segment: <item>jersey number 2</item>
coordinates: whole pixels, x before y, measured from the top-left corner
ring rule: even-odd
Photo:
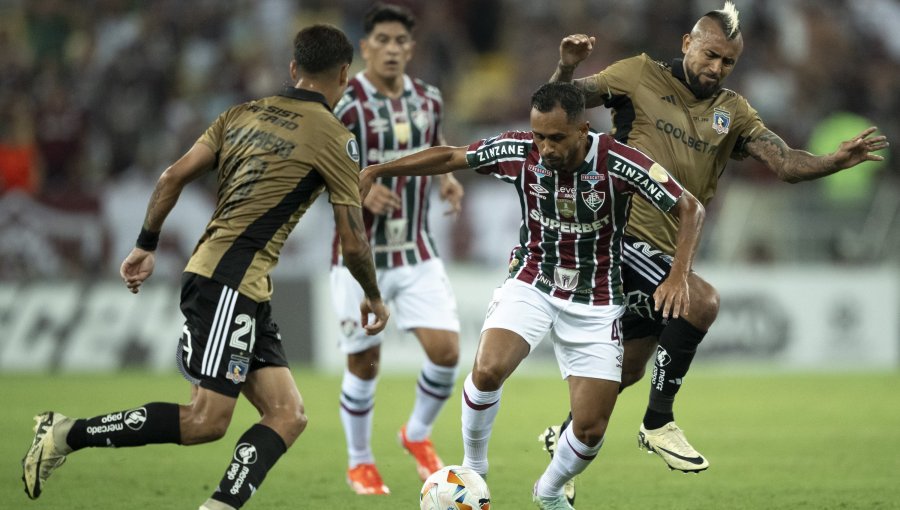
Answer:
[[[236,317],[234,321],[239,327],[232,332],[229,345],[234,348],[247,352],[252,352],[255,341],[255,319],[246,314],[241,314]],[[249,344],[241,338],[250,335]]]

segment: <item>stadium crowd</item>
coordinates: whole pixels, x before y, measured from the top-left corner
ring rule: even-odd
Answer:
[[[231,104],[272,93],[286,82],[287,35],[311,21],[328,22],[343,28],[354,42],[361,38],[358,17],[372,3],[367,0],[215,0],[142,2],[134,0],[5,0],[0,3],[0,189],[0,278],[49,277],[114,273],[117,262],[133,245],[133,230],[145,213],[134,205],[144,203],[162,167],[190,146],[214,117]],[[461,0],[450,2],[406,0],[419,18],[416,53],[408,71],[443,89],[447,113],[446,136],[453,145],[496,131],[498,125],[528,127],[523,111],[533,90],[549,78],[556,65],[560,38],[573,32],[597,36],[594,52],[575,75],[588,76],[616,60],[642,52],[666,61],[677,56],[683,29],[704,12],[721,6],[718,0],[613,1]],[[900,137],[900,4],[892,0],[739,0],[746,50],[726,85],[750,99],[768,126],[789,144],[823,154],[864,125],[875,125],[895,144]],[[894,159],[807,185],[779,186],[776,178],[752,160],[730,164],[719,198],[712,203],[701,260],[795,261],[808,252],[783,247],[818,242],[830,261],[898,261],[900,211],[895,197],[900,179]],[[481,225],[479,211],[492,207],[492,193],[478,191],[483,180],[471,180],[462,217],[445,229],[444,256],[447,260],[480,262],[505,254],[509,247],[490,244],[491,232]],[[208,215],[213,198],[201,192],[184,198],[170,223],[185,234],[162,241],[180,253],[168,271],[178,273]],[[591,110],[592,125],[602,130],[609,127],[608,112]],[[35,252],[61,251],[58,263],[35,263]],[[75,227],[52,227],[61,218],[75,219]],[[313,255],[326,268],[327,252]],[[881,239],[872,247],[860,235]],[[722,208],[732,202],[744,207]]]

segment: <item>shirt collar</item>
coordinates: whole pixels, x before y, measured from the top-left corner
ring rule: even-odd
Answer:
[[[671,71],[672,75],[681,81],[687,84],[687,79],[684,71],[683,62],[683,58],[674,58],[671,63]]]
[[[332,111],[332,107],[327,104],[324,94],[306,89],[297,88],[292,86],[285,86],[279,95],[303,101],[318,102],[322,104],[328,111]]]

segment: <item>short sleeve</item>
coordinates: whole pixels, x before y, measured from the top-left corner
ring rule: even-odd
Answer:
[[[617,61],[595,75],[600,91],[603,95],[605,106],[610,107],[615,106],[614,102],[617,97],[626,96],[631,96],[641,77],[646,59],[641,56],[637,56],[626,59]]]
[[[333,137],[322,149],[316,160],[316,169],[323,176],[331,204],[361,207],[359,191],[359,172],[360,150],[356,139],[351,133],[346,132],[345,136]]]
[[[522,164],[527,158],[532,147],[533,142],[531,133],[525,132],[512,131],[503,133],[497,136],[484,139],[469,145],[466,156],[468,165],[480,173],[491,173],[502,179],[513,179],[521,173]]]
[[[218,154],[222,148],[224,141],[226,127],[229,120],[238,107],[233,107],[219,115],[218,117],[197,140],[197,143],[201,143],[209,147],[214,153]]]
[[[638,150],[613,140],[608,152],[607,163],[609,174],[627,187],[641,195],[658,209],[664,212],[669,212],[684,192],[683,188],[669,173],[666,169]]]
[[[736,117],[735,127],[737,128],[738,138],[730,157],[736,160],[742,160],[750,154],[746,151],[746,144],[753,140],[767,130],[757,111],[741,96]]]

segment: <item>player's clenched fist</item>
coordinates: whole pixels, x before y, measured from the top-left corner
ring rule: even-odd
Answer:
[[[595,40],[594,36],[589,36],[582,34],[574,34],[563,38],[560,45],[560,54],[561,64],[565,66],[576,66],[591,54]]]

